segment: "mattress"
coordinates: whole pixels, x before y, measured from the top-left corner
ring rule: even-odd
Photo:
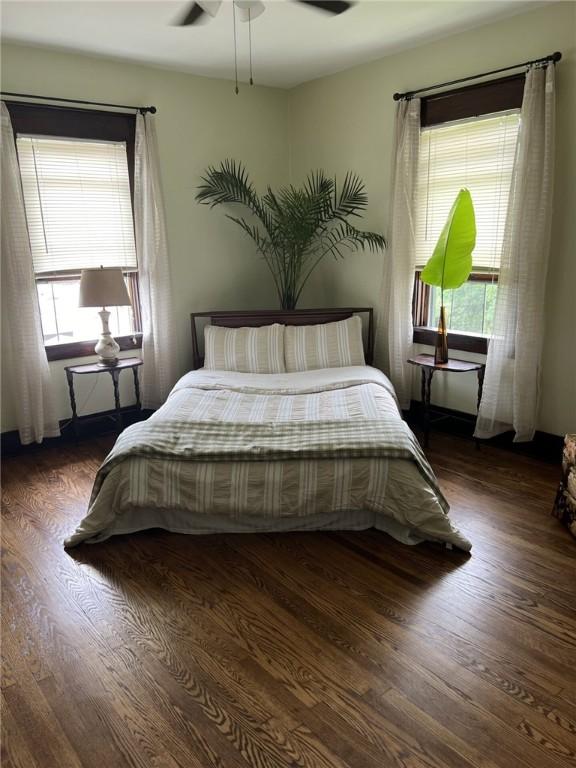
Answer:
[[[180,533],[203,533],[257,531],[381,528],[406,544],[433,539],[468,551],[472,545],[450,522],[448,505],[439,488],[433,472],[411,431],[401,417],[391,383],[381,372],[367,365],[287,374],[249,374],[200,370],[185,375],[176,385],[166,402],[149,420],[126,429],[98,473],[87,515],[64,545],[102,541],[114,535],[157,527]]]

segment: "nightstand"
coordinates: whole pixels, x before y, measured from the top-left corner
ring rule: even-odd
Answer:
[[[76,439],[78,439],[78,419],[74,385],[74,375],[109,373],[112,377],[114,396],[117,432],[122,431],[122,418],[119,391],[119,377],[122,370],[132,369],[137,409],[141,409],[138,369],[143,363],[142,359],[133,357],[126,358],[120,358],[115,366],[108,366],[94,363],[66,366],[65,369],[69,390],[73,426]]]
[[[449,359],[447,363],[435,363],[434,355],[420,354],[408,359],[408,363],[419,366],[421,370],[421,396],[424,412],[424,446],[429,447],[431,386],[433,375],[437,371],[460,373],[476,371],[478,380],[477,408],[479,407],[482,395],[485,368],[485,364],[457,359]],[[480,446],[477,440],[476,445]]]

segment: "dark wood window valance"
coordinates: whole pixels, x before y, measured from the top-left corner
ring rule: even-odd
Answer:
[[[136,118],[135,114],[63,107],[58,107],[9,101],[5,104],[10,114],[14,135],[32,135],[106,141],[126,142],[129,180],[132,199],[134,192],[134,154]]]
[[[421,98],[421,127],[427,127],[456,120],[520,108],[522,104],[523,93],[525,80],[525,73],[476,84],[428,96]]]

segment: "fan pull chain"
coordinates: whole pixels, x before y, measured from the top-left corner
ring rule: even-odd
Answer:
[[[235,74],[235,92],[237,96],[239,92],[238,83],[238,76],[237,53],[237,43],[236,20],[236,4],[233,0],[233,25],[234,47],[234,52]]]
[[[252,87],[254,84],[253,79],[252,56],[252,47],[251,24],[251,10],[249,6],[248,11],[248,19],[249,41],[249,57],[250,77],[249,82]]]

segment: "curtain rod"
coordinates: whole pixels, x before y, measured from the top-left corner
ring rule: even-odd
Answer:
[[[38,99],[41,100],[79,104],[94,106],[109,107],[134,110],[142,114],[149,112],[154,115],[157,111],[156,106],[149,106],[145,107],[107,103],[66,98],[51,97],[29,94],[2,91],[0,94],[2,97],[7,96],[12,97]]]
[[[409,99],[418,94],[444,87],[462,83],[503,72],[544,63],[552,62],[557,63],[562,57],[561,52],[557,51],[552,54],[542,58],[482,73],[442,83],[437,84],[402,93],[394,93],[393,98],[396,101],[405,99]]]

